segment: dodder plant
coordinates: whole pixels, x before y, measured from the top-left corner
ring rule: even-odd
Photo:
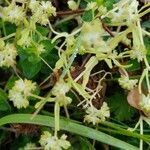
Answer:
[[[54,127],[54,134],[48,131],[44,131],[39,139],[39,143],[42,149],[49,150],[56,150],[67,149],[74,146],[71,136],[67,139],[66,134],[59,135],[61,128],[67,131],[88,137],[124,149],[137,149],[137,147],[121,141],[106,134],[101,133],[97,130],[102,130],[106,132],[134,137],[140,139],[140,150],[143,150],[143,141],[149,145],[150,140],[148,135],[143,134],[144,131],[143,120],[150,124],[150,93],[149,70],[150,72],[148,44],[143,41],[148,38],[150,34],[146,29],[146,26],[141,26],[142,20],[146,14],[150,12],[149,8],[150,3],[141,6],[137,0],[121,0],[116,3],[112,1],[75,1],[71,0],[61,5],[66,9],[57,12],[59,2],[28,0],[14,0],[10,1],[6,0],[5,2],[1,2],[0,11],[0,66],[7,75],[2,85],[1,94],[2,107],[6,107],[4,111],[9,109],[12,113],[17,111],[17,115],[6,116],[0,120],[1,125],[8,123],[29,123],[49,126]],[[116,77],[120,86],[128,93],[128,104],[137,109],[140,113],[140,119],[133,130],[127,130],[126,126],[121,126],[105,120],[111,116],[111,109],[117,105],[117,98],[114,105],[109,104],[110,108],[104,98],[107,81],[115,81]],[[77,122],[73,122],[69,119],[75,119],[71,117],[70,111],[76,111],[77,118],[97,129],[93,130],[81,125]],[[130,68],[135,66],[131,63],[141,64],[140,76],[135,77],[131,77]],[[39,115],[37,113],[53,115],[48,113],[48,109],[54,107],[54,122],[52,117],[47,117]],[[30,142],[23,149],[37,149],[37,145]],[[60,108],[64,108],[68,121],[59,116],[64,111]],[[78,114],[77,108],[83,108],[82,114]],[[132,132],[137,129],[140,124],[140,133]],[[33,113],[33,115],[20,114],[20,112]],[[93,146],[89,144],[88,148],[95,146],[94,141]],[[68,26],[73,22],[73,27]],[[12,75],[8,80],[8,74]],[[49,79],[52,82],[46,84]],[[12,101],[9,104],[6,100]],[[111,86],[115,89],[115,84]],[[146,85],[144,90],[142,85]],[[70,125],[72,129],[66,127]]]

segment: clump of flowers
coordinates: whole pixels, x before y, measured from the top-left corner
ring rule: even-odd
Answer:
[[[18,109],[22,108],[26,108],[29,104],[29,99],[28,101],[29,96],[33,93],[31,92],[34,92],[36,88],[36,84],[34,83],[32,83],[32,81],[26,79],[24,80],[20,79],[16,81],[15,80],[15,85],[13,87],[9,92],[9,96],[8,96],[10,101],[12,101],[15,107],[19,108]]]
[[[87,115],[85,115],[84,120],[84,122],[92,123],[93,125],[97,124],[101,122],[103,122],[107,119],[106,118],[110,117],[110,112],[109,107],[108,107],[106,102],[103,102],[103,104],[101,108],[100,110],[99,108],[99,110],[92,105],[89,106],[86,110]]]
[[[68,7],[72,10],[76,10],[78,8],[78,4],[73,0],[69,0],[68,3]]]
[[[49,132],[47,131],[43,131],[45,132],[42,134],[39,142],[44,149],[45,150],[58,150],[67,149],[71,146],[70,142],[66,140],[67,136],[64,134],[59,138],[55,136],[51,136],[53,135]]]
[[[142,94],[140,103],[139,104],[139,105],[143,112],[149,114],[150,112],[150,97],[149,93],[146,97],[144,94]]]
[[[93,48],[103,47],[105,46],[105,42],[103,41],[102,36],[105,31],[103,30],[102,25],[99,19],[96,19],[91,22],[87,22],[83,24],[82,31],[81,30],[82,34],[82,44],[86,50],[87,49],[94,47]],[[107,51],[107,49],[104,50]]]
[[[23,20],[25,16],[25,12],[23,7],[16,5],[13,1],[9,6],[1,8],[0,7],[1,11],[2,9],[1,16],[4,21],[8,21],[17,25],[18,25],[23,22],[21,21]]]
[[[15,60],[17,55],[17,51],[15,46],[13,45],[15,44],[7,43],[6,46],[4,42],[1,38],[0,41],[0,67],[6,66],[4,67],[10,67],[14,66],[16,62]]]
[[[47,1],[48,2],[42,1],[40,2],[35,0],[31,0],[29,4],[29,8],[31,9],[32,14],[31,19],[35,22],[40,23],[42,25],[47,25],[49,21],[49,17],[53,16],[51,15],[56,16],[56,8],[53,6],[52,6],[51,2]]]
[[[118,79],[119,84],[123,89],[132,90],[136,85],[138,81],[137,79],[129,79],[129,77],[127,76],[122,76],[122,77]]]
[[[136,0],[131,0],[133,1],[127,0],[123,0],[114,5],[114,9],[109,12],[108,12],[107,16],[111,18],[112,23],[115,23],[116,25],[127,24],[125,23],[129,24],[135,20],[133,19],[137,19],[136,12],[137,14],[138,1]]]
[[[70,97],[66,96],[66,94],[70,89],[70,88],[69,84],[64,82],[64,80],[60,79],[53,88],[52,90],[52,94],[57,97],[55,98],[56,102],[58,102],[60,106],[67,105],[71,103],[72,99]]]
[[[35,143],[27,143],[23,148],[19,148],[19,150],[33,150],[37,149],[37,147]]]

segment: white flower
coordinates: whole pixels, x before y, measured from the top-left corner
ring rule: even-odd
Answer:
[[[18,41],[17,42],[18,45],[23,46],[27,46],[27,48],[30,44],[31,42],[31,39],[29,35],[30,34],[30,30],[27,28],[23,29],[20,33],[20,36]]]
[[[52,90],[52,94],[55,96],[60,95],[65,95],[70,89],[70,87],[67,83],[63,82],[65,81],[60,79],[55,85]]]
[[[8,44],[10,43],[6,44],[6,46],[4,46],[4,44],[2,49],[0,49],[0,67],[5,66],[6,67],[10,67],[15,65],[16,61],[15,61],[17,54],[16,48],[15,48],[14,44]]]
[[[102,47],[105,43],[102,38],[102,34],[104,33],[104,30],[103,30],[101,22],[100,23],[99,19],[95,19],[97,20],[93,20],[92,22],[86,22],[83,24],[82,31],[82,43],[85,49],[92,48],[92,47],[96,48],[98,47]]]
[[[138,18],[136,16],[137,12],[138,4],[137,0],[121,0],[121,1],[114,5],[115,6],[113,11],[110,11],[110,13],[108,13],[108,17],[110,17],[113,24],[114,23],[125,24],[125,22],[128,26],[134,19]]]
[[[87,115],[85,115],[84,122],[93,123],[93,125],[97,124],[101,122],[104,122],[110,115],[109,107],[108,107],[106,102],[103,102],[103,104],[100,110],[96,109],[93,105],[88,107],[86,111]]]
[[[134,59],[137,58],[138,62],[142,61],[144,58],[146,54],[146,50],[144,47],[143,49],[141,45],[141,48],[136,48],[130,51],[130,57]]]
[[[19,150],[36,150],[37,148],[36,144],[32,143],[27,143],[23,148],[19,148]]]
[[[48,1],[44,2],[46,1],[42,1],[41,4],[43,11],[47,13],[49,17],[50,16],[53,16],[51,15],[56,16],[56,9],[53,5],[52,7],[52,3]]]
[[[55,100],[55,101],[59,103],[60,106],[64,106],[65,104],[65,106],[71,103],[72,101],[72,99],[70,97],[66,96],[66,93],[69,92],[70,88],[69,84],[64,82],[64,80],[60,79],[55,85],[52,90],[52,93],[55,97],[56,95]]]
[[[78,7],[77,3],[73,0],[70,0],[66,3],[68,3],[68,7],[72,10],[74,10],[78,9]]]
[[[42,44],[38,44],[40,45],[37,45],[37,54],[40,55],[41,53],[45,52],[44,46]]]
[[[58,150],[67,149],[71,146],[70,142],[66,140],[67,137],[64,133],[60,138],[59,140],[58,137],[52,136],[51,133],[47,132],[49,131],[44,131],[44,133],[42,134],[39,142],[44,149],[45,150]]]
[[[106,119],[104,118],[109,118],[110,117],[110,113],[109,108],[106,102],[103,102],[103,104],[101,108],[98,113],[100,114],[98,115],[100,118],[103,123]]]
[[[2,12],[2,18],[6,21],[10,21],[8,22],[15,23],[17,25],[19,25],[21,23],[25,16],[25,13],[23,7],[19,7],[21,6],[16,5],[13,3],[12,3],[7,7],[3,7]]]
[[[96,2],[89,2],[87,5],[86,10],[95,9],[99,8],[98,7]]]
[[[118,79],[119,84],[123,89],[132,90],[136,85],[138,81],[139,80],[135,79],[130,80],[129,77],[126,76],[122,76],[122,77]]]
[[[143,93],[142,95],[141,99],[142,98],[139,104],[140,108],[141,106],[142,111],[146,113],[150,113],[150,95],[145,96]]]
[[[24,80],[20,79],[16,81],[15,80],[15,85],[13,87],[9,92],[9,96],[8,96],[10,101],[12,101],[15,107],[19,108],[18,109],[22,108],[26,108],[29,104],[28,97],[30,96],[31,92],[33,92],[36,88],[35,83],[33,83],[29,80],[24,79],[26,80]]]
[[[40,7],[40,5],[39,1],[34,0],[30,0],[29,7],[30,8],[32,12],[36,12],[38,7]]]
[[[48,23],[49,17],[53,16],[51,15],[56,16],[56,8],[53,6],[52,6],[51,2],[47,1],[48,2],[43,1],[39,2],[35,0],[31,0],[29,6],[29,7],[31,10],[32,14],[31,19],[35,21],[34,22],[40,23],[42,25],[47,25]]]

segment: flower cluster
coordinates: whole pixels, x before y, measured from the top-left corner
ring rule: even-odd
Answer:
[[[61,78],[55,85],[52,90],[52,93],[55,97],[56,95],[55,102],[56,100],[59,104],[61,106],[70,104],[72,100],[70,97],[66,96],[66,94],[70,89],[70,88],[69,84],[65,83],[63,79],[62,81]]]
[[[18,24],[22,23],[23,18],[24,20],[25,14],[23,7],[19,6],[12,2],[9,6],[1,8],[0,9],[2,9],[1,16],[4,21],[8,21],[17,25],[20,25]]]
[[[71,146],[70,142],[66,140],[67,137],[64,133],[60,138],[59,140],[58,137],[52,136],[51,133],[47,132],[49,131],[44,131],[44,133],[42,134],[39,142],[44,149],[45,150],[58,150],[67,149]]]
[[[93,105],[89,106],[86,111],[87,115],[85,115],[84,122],[93,123],[93,125],[97,124],[101,122],[104,122],[110,115],[109,107],[108,107],[106,102],[103,102],[103,104],[100,110],[96,109]]]
[[[133,80],[129,79],[130,78],[126,76],[122,76],[122,77],[118,79],[119,84],[123,89],[132,90],[136,85],[138,81],[137,79],[131,79]]]
[[[144,113],[149,114],[150,112],[150,95],[144,96],[146,95],[142,94],[140,103],[139,104],[140,107]]]
[[[16,62],[15,60],[17,55],[17,51],[14,45],[14,44],[7,43],[6,46],[3,40],[1,38],[0,40],[0,67],[4,67],[2,66],[9,67],[14,66]]]
[[[10,101],[12,101],[15,107],[17,107],[19,109],[24,107],[25,109],[29,104],[28,98],[31,94],[31,92],[33,92],[36,88],[36,87],[35,83],[33,83],[29,80],[25,79],[25,80],[20,79],[16,81],[15,80],[15,85],[13,87],[9,92],[9,96],[8,96]]]
[[[31,9],[32,15],[31,19],[35,22],[42,24],[40,25],[44,25],[48,24],[49,17],[53,16],[51,15],[56,16],[56,8],[53,6],[52,6],[51,2],[48,1],[44,2],[46,1],[42,1],[40,2],[35,0],[31,0],[29,4],[29,8]]]
[[[72,10],[76,10],[78,8],[78,4],[73,0],[69,0],[68,3],[68,7]]]
[[[83,25],[81,33],[82,31],[82,44],[86,50],[87,49],[94,47],[92,48],[103,47],[104,47],[105,43],[102,38],[103,33],[105,32],[102,27],[102,25],[99,19],[96,19],[91,22],[85,22]]]
[[[23,148],[19,148],[19,150],[36,150],[37,148],[36,144],[32,143],[27,143]]]
[[[127,0],[121,0],[120,2],[115,5],[114,4],[114,9],[108,13],[108,17],[111,18],[112,23],[119,24],[117,25],[125,24],[125,23],[129,24],[135,19],[136,19],[135,13],[136,14],[138,6],[138,1],[136,0],[131,0],[133,1]]]

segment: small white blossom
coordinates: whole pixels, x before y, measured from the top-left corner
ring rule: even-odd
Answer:
[[[93,105],[88,107],[86,111],[87,115],[85,115],[84,121],[89,123],[93,123],[93,125],[97,124],[101,122],[104,122],[110,115],[109,107],[108,107],[106,102],[103,102],[103,104],[100,110],[96,109]]]
[[[37,9],[40,5],[39,1],[35,0],[30,0],[29,7],[32,11],[33,12],[35,13],[37,10]]]
[[[25,80],[20,79],[16,81],[15,80],[15,85],[13,87],[9,92],[9,96],[8,96],[10,101],[12,101],[15,107],[17,107],[19,109],[23,107],[26,108],[29,104],[28,97],[30,96],[31,92],[33,92],[36,88],[35,83],[33,83],[29,80],[25,79]]]
[[[99,8],[98,7],[97,3],[95,2],[89,2],[87,5],[86,10],[95,9]]]
[[[17,55],[17,52],[15,47],[14,44],[9,44],[11,43],[6,44],[6,45],[5,47],[3,42],[2,45],[3,46],[0,50],[0,67],[4,67],[2,66],[9,67],[14,66],[16,62],[15,60]]]
[[[55,85],[52,90],[52,93],[55,97],[56,95],[55,100],[57,102],[59,102],[59,105],[62,106],[70,104],[72,101],[72,99],[70,97],[66,96],[66,94],[70,89],[70,88],[69,84],[65,83],[64,80],[59,80]]]
[[[40,55],[41,53],[45,52],[44,46],[42,44],[38,44],[40,45],[37,45],[37,54]]]
[[[77,3],[73,0],[70,0],[66,3],[68,3],[68,7],[72,10],[74,10],[78,9],[78,7]]]
[[[143,112],[148,113],[150,113],[150,95],[144,96],[146,95],[142,94],[140,103],[139,104],[139,105]]]
[[[132,90],[136,85],[138,81],[137,79],[131,79],[133,80],[129,79],[130,78],[126,76],[122,76],[122,77],[118,79],[119,84],[123,89]]]
[[[56,8],[53,6],[52,6],[51,2],[47,1],[48,2],[42,1],[40,2],[35,0],[31,0],[29,4],[29,8],[31,9],[32,14],[31,19],[35,21],[34,22],[40,23],[42,25],[47,25],[48,23],[49,17],[53,16],[51,15],[56,16]]]
[[[61,78],[55,85],[52,90],[52,94],[55,96],[60,95],[65,95],[70,89],[70,88],[69,84],[65,83],[63,79],[62,81]]]
[[[43,11],[49,15],[47,16],[52,16],[50,15],[56,16],[56,9],[53,5],[52,7],[52,3],[48,1],[44,2],[46,1],[42,1],[41,4]]]
[[[44,131],[44,133],[42,134],[39,142],[44,149],[45,150],[58,150],[67,149],[71,146],[70,142],[66,140],[67,137],[64,133],[60,138],[59,140],[58,137],[52,136],[51,133],[47,132],[49,131]]]
[[[142,48],[137,48],[130,51],[130,57],[134,59],[136,58],[138,61],[139,62],[143,60],[146,54],[146,50],[145,49],[141,47]]]
[[[37,148],[36,144],[32,143],[27,143],[23,148],[19,148],[19,150],[36,150]]]
[[[136,16],[137,12],[138,4],[137,0],[121,0],[121,1],[114,5],[114,10],[116,11],[110,11],[110,13],[108,13],[108,17],[110,17],[112,22],[113,23],[117,23],[115,24],[119,23],[119,25],[121,24],[125,24],[129,25],[133,20],[137,18]],[[115,9],[116,8],[118,9]]]
[[[104,46],[105,42],[103,41],[102,36],[104,32],[103,27],[102,29],[102,25],[99,19],[95,19],[97,20],[93,20],[92,22],[86,22],[83,24],[82,31],[82,43],[85,49],[87,49],[93,47],[95,48]]]
[[[19,25],[22,21],[25,16],[25,13],[23,7],[21,7],[17,5],[14,4],[16,3],[12,3],[7,7],[3,7],[2,10],[2,16],[3,20],[8,21],[12,23],[16,23],[14,24]]]

